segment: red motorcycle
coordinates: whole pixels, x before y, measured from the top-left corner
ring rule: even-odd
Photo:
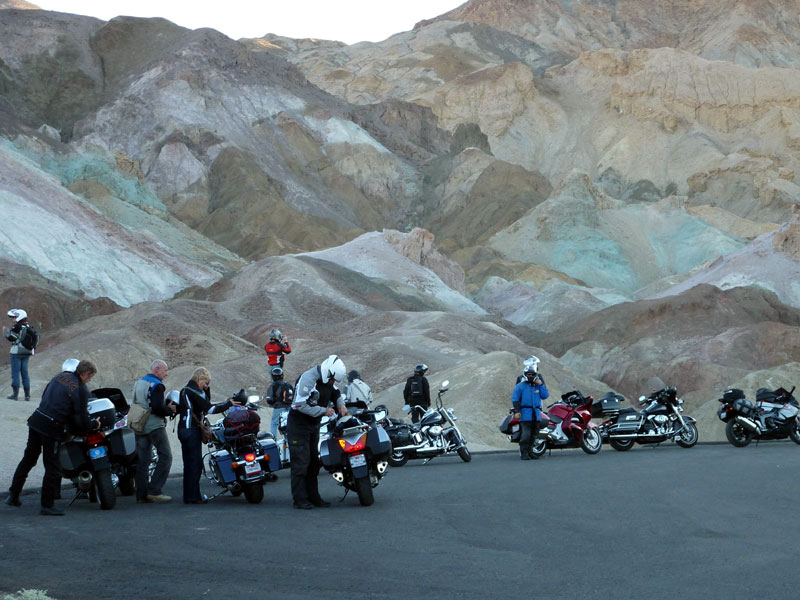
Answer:
[[[602,446],[602,437],[598,426],[591,422],[593,396],[584,397],[579,391],[575,390],[561,395],[561,401],[549,406],[546,412],[541,411],[540,427],[538,435],[533,445],[530,453],[532,458],[539,458],[549,449],[573,448],[579,447],[588,454],[595,454],[599,452]]]

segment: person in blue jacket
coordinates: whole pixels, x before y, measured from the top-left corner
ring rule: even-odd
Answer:
[[[521,431],[520,444],[520,455],[522,460],[531,460],[530,452],[539,430],[539,423],[542,400],[549,398],[549,393],[542,377],[537,371],[538,364],[526,364],[524,371],[525,380],[517,384],[512,393],[511,399],[515,414],[515,418],[520,421]]]

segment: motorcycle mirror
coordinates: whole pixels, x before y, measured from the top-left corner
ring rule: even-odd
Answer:
[[[411,409],[410,405],[407,404],[402,407],[403,412],[409,412]]]
[[[646,396],[643,395],[639,397],[638,401],[641,403],[642,403],[646,400]]]
[[[385,410],[379,410],[374,413],[375,422],[376,421],[380,421],[384,420],[387,416],[387,414]]]
[[[249,403],[254,404],[258,404],[260,401],[260,396],[256,395],[250,395],[252,396],[248,396],[247,401]]]
[[[441,386],[443,389],[448,387],[449,385],[449,380],[444,380],[441,385]]]

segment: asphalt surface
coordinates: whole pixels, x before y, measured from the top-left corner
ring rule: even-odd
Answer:
[[[132,497],[119,498],[115,510],[103,511],[85,500],[76,501],[64,517],[40,517],[37,495],[25,495],[21,509],[0,505],[0,593],[30,588],[47,590],[53,598],[356,598],[614,598],[676,599],[798,598],[796,581],[800,447],[786,440],[738,449],[725,445],[639,447],[623,454],[606,447],[593,457],[576,450],[555,452],[537,461],[522,461],[513,453],[482,454],[466,465],[456,457],[437,458],[424,466],[417,460],[390,471],[375,490],[375,505],[362,508],[353,492],[340,502],[342,491],[324,471],[320,478],[321,493],[334,504],[331,508],[302,511],[291,508],[288,471],[281,471],[279,481],[267,485],[264,501],[256,506],[226,495],[202,506],[180,504],[181,479],[170,479],[165,491],[177,499],[169,504],[136,505]],[[204,480],[203,491],[213,493],[215,488]]]

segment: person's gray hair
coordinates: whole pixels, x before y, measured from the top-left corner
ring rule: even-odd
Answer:
[[[166,368],[167,366],[166,362],[160,359],[156,359],[151,363],[150,368],[150,372],[153,373],[157,367],[162,367]]]

